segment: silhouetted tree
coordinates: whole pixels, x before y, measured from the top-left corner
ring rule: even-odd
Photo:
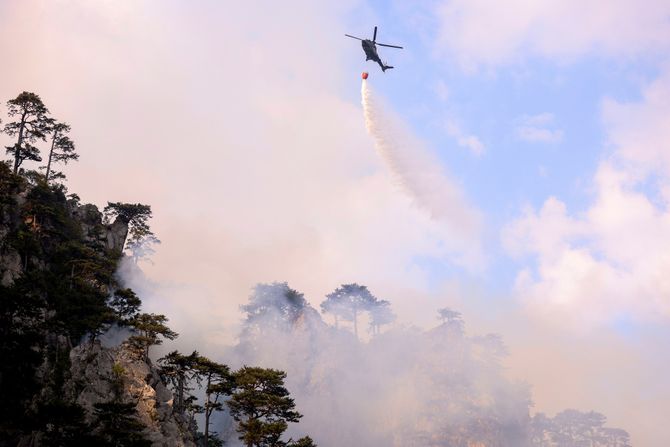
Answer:
[[[143,259],[147,259],[155,253],[154,246],[159,244],[162,242],[150,231],[148,232],[132,232],[126,242],[126,248],[130,253],[132,260],[136,264]]]
[[[66,164],[72,160],[76,160],[80,157],[75,151],[74,143],[67,135],[71,129],[69,125],[65,123],[60,123],[52,120],[48,129],[51,134],[51,145],[45,173],[45,178],[48,183],[52,178],[63,177],[63,174],[51,172],[52,163],[61,163]]]
[[[189,397],[187,393],[193,389],[189,387],[189,381],[193,379],[194,371],[194,366],[198,358],[200,357],[197,351],[193,351],[190,355],[184,355],[175,350],[158,360],[161,376],[171,387],[175,395],[173,407],[176,412],[183,414],[186,410],[186,399]]]
[[[260,284],[256,285],[250,298],[248,304],[241,306],[242,311],[246,313],[245,330],[248,331],[255,330],[262,331],[264,327],[271,327],[281,329],[287,329],[291,327],[303,312],[307,303],[303,294],[289,287],[287,283],[274,283],[270,284]]]
[[[301,438],[296,441],[287,443],[291,447],[317,447],[317,446],[314,442],[311,437],[307,436]]]
[[[8,115],[15,118],[17,120],[6,123],[3,130],[9,136],[17,138],[15,144],[7,147],[7,153],[13,155],[14,161],[14,165],[13,170],[14,174],[18,173],[18,169],[25,160],[41,161],[39,154],[39,150],[31,144],[39,140],[45,141],[49,127],[50,119],[46,116],[50,113],[37,94],[24,91],[15,98],[7,102],[8,111]]]
[[[568,409],[559,413],[553,418],[549,418],[541,413],[536,414],[531,421],[531,446],[536,447],[562,447],[585,446],[630,447],[630,438],[626,430],[604,427],[606,420],[605,416],[594,411],[584,412],[572,409]]]
[[[120,325],[126,325],[132,322],[139,313],[139,309],[142,303],[139,297],[135,294],[133,290],[129,288],[115,290],[109,303],[110,307],[114,313],[116,323]]]
[[[84,408],[75,403],[69,403],[58,398],[54,400],[47,402],[40,406],[37,416],[37,422],[44,434],[40,444],[46,447],[88,447],[94,445],[105,445],[105,440],[101,437],[93,433],[93,427],[86,422]]]
[[[608,447],[631,447],[629,434],[623,429],[603,427],[601,430],[601,435],[604,441],[603,444]]]
[[[442,320],[443,323],[449,323],[453,322],[462,321],[462,314],[449,308],[442,308],[438,310],[438,318]]]
[[[142,431],[145,427],[136,417],[136,406],[133,402],[128,403],[124,403],[114,400],[115,401],[94,404],[94,414],[99,435],[102,437],[102,443],[97,443],[96,445],[107,447],[151,447],[152,443],[142,435]]]
[[[223,411],[223,406],[222,397],[230,395],[232,391],[233,383],[233,379],[228,366],[214,362],[206,357],[198,356],[194,362],[193,369],[195,377],[198,382],[205,390],[205,401],[203,408],[205,417],[204,438],[204,446],[209,447],[211,439],[216,435],[214,433],[210,434],[210,418],[214,411]]]
[[[145,361],[149,362],[149,348],[154,345],[160,345],[164,341],[159,337],[172,340],[179,335],[166,326],[167,318],[163,315],[149,314],[145,313],[138,315],[129,322],[129,325],[133,327],[136,334],[130,337],[128,342],[142,352],[142,356]]]
[[[114,218],[118,218],[127,224],[137,226],[147,226],[147,220],[152,217],[151,207],[149,205],[139,204],[140,203],[134,204],[119,202],[108,202],[108,205],[104,208],[105,220],[110,221]]]
[[[108,204],[104,209],[105,222],[110,223],[114,218],[128,225],[128,236],[126,240],[126,247],[129,242],[135,247],[151,238],[155,238],[155,242],[160,243],[150,228],[148,221],[152,216],[151,208],[149,205],[124,203],[120,202],[108,202]]]
[[[188,419],[188,427],[190,427],[193,432],[197,432],[197,425],[196,416],[203,413],[204,409],[197,401],[197,397],[192,395],[188,395],[184,400],[184,415],[186,415]]]
[[[378,300],[369,307],[370,321],[370,326],[372,330],[373,334],[379,334],[381,326],[395,322],[396,316],[391,309],[390,301],[384,300]]]
[[[472,340],[475,345],[482,348],[482,359],[490,366],[497,366],[500,360],[508,354],[508,352],[502,338],[499,334],[485,334],[487,335],[473,337]]]
[[[464,324],[461,312],[454,311],[449,308],[443,308],[438,310],[438,318],[449,328],[459,333],[463,333],[464,328]]]
[[[20,426],[25,418],[26,408],[32,395],[40,388],[35,374],[43,360],[41,354],[37,348],[43,340],[44,323],[42,318],[43,302],[28,292],[32,284],[25,283],[9,288],[0,285],[0,356],[3,360],[0,364],[0,394],[2,401],[0,408],[0,434],[4,426]]]
[[[603,415],[592,411],[587,413],[584,413],[576,410],[568,409],[557,414],[554,418],[554,432],[551,437],[561,446],[584,445],[588,445],[594,434],[602,428],[606,420]]]
[[[330,313],[334,315],[336,319],[336,326],[338,317],[346,321],[352,321],[354,326],[354,333],[358,338],[357,322],[359,313],[370,310],[375,304],[377,300],[369,291],[366,286],[362,286],[354,283],[355,284],[345,284],[326,296],[326,300],[321,303],[321,308],[324,313]]]
[[[537,413],[532,418],[530,426],[530,439],[532,447],[550,447],[552,442],[550,434],[554,431],[553,421],[543,413]]]

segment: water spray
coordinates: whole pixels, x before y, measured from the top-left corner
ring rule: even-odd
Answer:
[[[479,237],[481,229],[481,217],[478,211],[469,204],[460,186],[447,175],[442,167],[442,163],[437,159],[420,139],[416,138],[404,122],[396,116],[376,97],[367,80],[367,72],[362,74],[361,99],[367,132],[373,138],[375,149],[390,171],[394,181],[413,201],[417,207],[443,226],[452,236],[455,244],[465,251],[478,251]]]

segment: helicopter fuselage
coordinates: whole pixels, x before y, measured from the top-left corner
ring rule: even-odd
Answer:
[[[376,46],[371,40],[365,39],[361,41],[362,47],[366,55],[366,60],[372,60],[376,62],[381,63],[380,59],[377,52]]]

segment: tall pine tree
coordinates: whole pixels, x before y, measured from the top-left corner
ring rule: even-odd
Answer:
[[[76,160],[80,157],[75,151],[75,147],[74,143],[67,134],[71,130],[69,125],[65,123],[60,123],[53,120],[48,130],[51,134],[51,143],[47,165],[46,164],[45,178],[48,183],[52,178],[63,177],[61,173],[52,171],[52,164],[57,163],[67,164],[70,160]]]
[[[39,140],[46,141],[46,135],[52,122],[48,117],[49,111],[37,94],[24,91],[15,98],[7,102],[8,112],[9,117],[17,119],[4,125],[3,132],[10,136],[17,138],[15,144],[7,147],[7,153],[12,155],[14,159],[13,172],[17,175],[20,165],[26,160],[41,161],[38,149],[32,144]]]

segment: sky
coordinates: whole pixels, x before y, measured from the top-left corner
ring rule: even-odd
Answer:
[[[70,123],[81,161],[66,167],[69,189],[102,208],[109,201],[141,202],[153,206],[153,228],[162,242],[151,262],[142,267],[160,292],[144,298],[148,308],[167,314],[184,340],[212,350],[234,341],[241,316],[238,309],[257,282],[287,281],[316,307],[328,292],[345,282],[364,283],[378,296],[391,301],[403,324],[425,327],[435,323],[435,309],[450,306],[463,312],[470,331],[500,332],[509,346],[508,375],[531,383],[536,410],[552,414],[567,407],[604,412],[610,424],[630,431],[635,446],[670,445],[664,415],[670,414],[670,279],[670,147],[670,1],[593,0],[493,1],[478,0],[287,2],[51,0],[0,0],[0,97],[4,102],[25,90],[38,93],[56,118]],[[470,231],[458,234],[402,188],[366,130],[361,101],[361,71],[369,71],[368,86],[393,122],[412,159],[426,160],[458,193],[460,200],[440,202],[446,216],[477,215]],[[377,24],[379,42],[404,46],[403,50],[380,48],[381,57],[396,68],[385,73],[365,58],[359,43],[343,34],[369,37]]]

